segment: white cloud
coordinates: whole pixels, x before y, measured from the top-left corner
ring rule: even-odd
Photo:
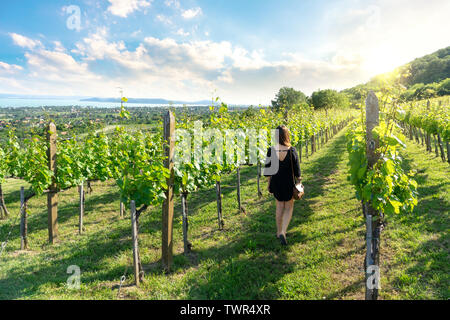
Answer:
[[[94,62],[100,60],[113,61],[124,67],[134,70],[140,70],[144,71],[148,68],[148,64],[145,60],[145,56],[146,50],[143,45],[138,46],[135,51],[131,52],[127,50],[123,41],[111,42],[107,41],[108,33],[105,27],[97,30],[97,32],[85,38],[80,42],[76,43],[76,49],[72,50],[73,52],[81,55],[86,62]]]
[[[54,41],[55,51],[60,52],[65,52],[66,50],[60,41]]]
[[[270,65],[270,62],[264,60],[263,55],[263,51],[261,50],[250,53],[245,49],[237,47],[239,48],[235,48],[231,57],[233,61],[233,67],[237,68],[241,70],[246,70],[259,69]]]
[[[38,41],[15,35],[14,37],[22,46],[29,49],[24,56],[26,60],[26,68],[14,65],[9,65],[0,61],[0,76],[5,73],[15,76],[7,79],[6,83],[1,85],[1,91],[15,93],[44,94],[49,93],[59,95],[79,95],[84,91],[93,93],[100,90],[105,90],[111,81],[100,76],[89,70],[88,63],[76,61],[66,50],[59,41],[53,42],[54,50],[45,48],[43,44]]]
[[[187,19],[191,19],[202,14],[202,9],[199,7],[195,8],[194,8],[183,11],[182,16],[183,18]]]
[[[126,17],[132,12],[150,7],[152,1],[148,0],[107,0],[112,4],[108,7],[108,11],[112,14],[121,17],[125,18]]]
[[[136,37],[140,35],[141,33],[142,35],[142,30],[138,29],[140,30],[137,30],[132,33],[131,32],[131,37]]]
[[[46,48],[38,48],[24,54],[27,61],[27,67],[29,72],[29,76],[34,77],[40,80],[46,80],[66,82],[67,81],[73,81],[77,79],[83,79],[83,81],[91,81],[100,80],[99,76],[89,70],[88,63],[76,61],[73,56],[66,52],[66,50],[61,43],[57,43],[54,51]]]
[[[24,69],[20,66],[12,64],[10,64],[0,61],[0,74],[13,74],[18,72],[19,71],[20,71]]]
[[[232,46],[230,42],[224,41],[220,42],[204,41],[195,41],[178,43],[174,40],[169,38],[163,39],[159,39],[152,37],[147,37],[144,42],[146,46],[151,52],[152,56],[155,61],[163,61],[162,65],[167,62],[172,66],[191,69],[192,72],[210,70],[217,70],[225,67],[225,58],[232,56]]]
[[[19,46],[24,48],[31,49],[32,49],[38,46],[40,46],[43,44],[38,40],[33,40],[22,35],[15,33],[11,33],[9,34],[13,40],[14,43]]]
[[[348,83],[345,79],[354,79],[358,74],[358,68],[338,59],[333,62],[306,60],[295,54],[285,54],[281,60],[271,61],[265,59],[263,50],[249,51],[241,47],[234,46],[228,41],[177,41],[170,38],[160,39],[153,37],[148,37],[133,50],[129,50],[123,41],[110,41],[107,28],[102,28],[77,43],[71,53],[81,56],[81,61],[77,61],[59,42],[54,43],[55,50],[37,47],[24,55],[27,61],[27,76],[17,80],[19,85],[32,88],[39,93],[81,95],[114,96],[117,85],[126,88],[127,95],[134,97],[161,97],[171,99],[193,100],[209,98],[214,88],[223,100],[232,103],[268,103],[278,89],[284,85],[294,86],[308,93],[319,86],[323,88],[333,86],[337,81],[344,86]],[[106,68],[96,69],[96,67],[103,64]]]
[[[232,76],[230,71],[228,70],[221,73],[223,74],[219,76],[217,80],[221,82],[228,83],[233,83],[234,81],[233,77]]]
[[[164,15],[160,14],[156,16],[156,20],[163,23],[167,25],[171,25],[173,24],[172,20],[168,17]]]
[[[179,9],[180,7],[180,2],[177,0],[165,0],[165,5],[169,7],[174,7],[172,8]]]
[[[185,29],[181,28],[177,30],[176,34],[182,36],[189,36],[190,34],[190,33],[185,31],[183,30]]]

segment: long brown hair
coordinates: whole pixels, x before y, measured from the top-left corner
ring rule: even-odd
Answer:
[[[291,147],[290,137],[290,133],[288,129],[285,125],[280,125],[282,126],[278,126],[276,129],[278,132],[278,143],[287,147]]]

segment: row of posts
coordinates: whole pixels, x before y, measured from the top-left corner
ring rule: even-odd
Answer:
[[[417,143],[422,145],[422,146],[426,145],[426,151],[431,153],[433,150],[432,144],[432,140],[434,140],[434,151],[437,158],[439,155],[444,163],[447,159],[447,162],[450,163],[450,156],[449,141],[445,141],[447,150],[446,155],[444,148],[442,139],[439,133],[432,135],[419,128],[416,127],[411,124],[407,125],[403,122],[403,128],[408,128],[407,132],[410,140],[416,140]],[[430,100],[427,103],[427,110],[430,110]]]

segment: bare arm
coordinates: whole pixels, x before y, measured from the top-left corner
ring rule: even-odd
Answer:
[[[302,179],[301,169],[299,163],[299,159],[298,154],[295,148],[293,148],[294,161],[293,166],[294,166],[293,169],[295,177],[297,177],[297,178],[300,182]]]

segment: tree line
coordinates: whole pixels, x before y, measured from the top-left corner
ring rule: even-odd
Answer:
[[[272,107],[277,111],[284,110],[282,109],[288,110],[295,106],[302,106],[307,105],[317,110],[321,109],[324,110],[328,110],[334,108],[345,108],[349,107],[349,100],[346,94],[331,89],[319,90],[312,93],[311,96],[307,96],[301,91],[288,87],[282,87],[276,95],[275,100],[272,100]]]

